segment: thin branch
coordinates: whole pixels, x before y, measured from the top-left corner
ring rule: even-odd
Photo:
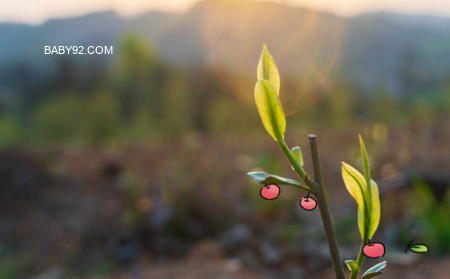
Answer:
[[[337,279],[345,279],[343,267],[341,260],[337,241],[335,232],[332,221],[326,194],[321,167],[318,147],[317,143],[317,139],[315,135],[309,135],[309,139],[313,166],[316,190],[316,194],[315,195],[317,199],[320,213],[325,233],[330,252],[331,258],[335,273]]]

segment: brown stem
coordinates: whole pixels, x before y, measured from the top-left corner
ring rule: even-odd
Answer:
[[[345,279],[344,271],[339,252],[336,236],[333,225],[328,203],[325,189],[323,179],[320,160],[318,147],[317,143],[317,139],[315,135],[309,135],[309,140],[311,152],[314,175],[316,191],[315,195],[317,199],[320,213],[326,237],[329,248],[330,254],[335,273],[337,279]]]

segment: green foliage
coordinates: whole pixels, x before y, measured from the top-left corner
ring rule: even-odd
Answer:
[[[299,165],[303,167],[304,164],[303,159],[301,148],[298,146],[295,147],[291,149],[291,153],[296,161],[297,161]]]
[[[361,138],[360,139],[361,151],[362,153],[365,176],[351,166],[343,162],[342,163],[342,176],[347,189],[349,192],[355,199],[358,205],[358,224],[361,236],[364,240],[371,239],[377,228],[380,220],[380,204],[378,188],[377,184],[372,180],[370,179],[370,175],[367,154],[364,144]]]
[[[123,193],[125,197],[125,210],[122,215],[122,220],[125,225],[130,228],[135,228],[141,224],[141,222],[145,220],[146,214],[148,210],[146,203],[147,200],[145,196],[145,189],[140,177],[134,172],[129,171],[122,174],[121,178],[121,182],[123,186]]]
[[[436,255],[442,255],[448,253],[450,248],[450,221],[448,217],[450,210],[450,190],[447,190],[441,202],[438,203],[431,190],[422,180],[416,180],[413,184],[414,189],[411,195],[411,206],[414,219],[418,222],[421,234],[421,241],[431,247],[430,252]]]
[[[282,184],[295,187],[316,195],[317,191],[324,194],[316,196],[320,205],[320,212],[326,236],[328,241],[336,277],[340,279],[344,278],[340,257],[325,191],[321,169],[318,149],[315,135],[309,135],[315,179],[314,183],[303,169],[303,160],[300,146],[289,150],[284,140],[286,125],[285,115],[279,99],[279,72],[265,45],[257,69],[258,81],[255,88],[255,99],[259,114],[264,126],[269,134],[276,140],[294,170],[301,179],[303,183],[263,172],[251,172],[247,174],[259,183],[266,185],[270,183]],[[364,170],[364,176],[348,164],[342,162],[342,176],[348,191],[355,199],[358,205],[358,224],[362,239],[362,247],[370,240],[378,227],[380,216],[380,204],[378,186],[370,177],[370,170],[368,157],[364,143],[360,135],[360,144]],[[351,272],[351,279],[357,279],[364,257],[363,248],[361,248],[357,261],[351,260],[345,261]],[[380,274],[386,264],[384,262],[372,268],[362,278],[370,278]]]
[[[140,143],[146,143],[150,140],[156,138],[161,135],[161,131],[157,130],[156,120],[152,116],[151,112],[144,106],[142,106],[135,109],[129,121],[127,123],[122,117],[122,126],[119,132],[119,137],[126,140],[126,141]]]
[[[83,133],[85,110],[82,97],[74,94],[64,94],[64,95],[44,101],[37,109],[37,116],[35,122],[37,133],[41,139],[50,142],[58,142],[70,140],[76,138],[80,138]]]
[[[342,176],[346,187],[348,191],[356,200],[358,207],[358,225],[362,240],[362,247],[368,243],[376,231],[380,220],[380,204],[378,186],[370,177],[370,170],[368,156],[363,140],[360,135],[359,139],[364,171],[364,176],[357,170],[351,166],[343,162],[342,163]],[[352,271],[350,279],[356,279],[358,275],[364,259],[363,249],[362,248],[356,262],[352,260],[346,262],[351,271]],[[368,272],[362,278],[371,278],[382,273],[380,271]]]
[[[0,279],[13,279],[17,278],[17,269],[15,266],[14,261],[10,254],[8,250],[1,246],[0,247]]]
[[[118,103],[111,93],[104,92],[94,93],[93,97],[70,94],[64,94],[57,98],[51,99],[41,104],[37,111],[37,117],[35,125],[38,134],[41,139],[50,142],[60,142],[76,140],[81,140],[98,141],[113,136],[119,130],[120,118]]]
[[[128,120],[136,109],[138,107],[145,105],[154,117],[158,115],[161,111],[161,102],[163,89],[171,79],[171,74],[161,63],[156,52],[150,43],[138,36],[133,34],[127,34],[121,41],[117,59],[113,68],[114,70],[112,74],[113,78],[112,83],[114,87],[115,94],[119,101],[122,115]]]
[[[279,175],[268,174],[264,172],[248,172],[250,173],[246,173],[257,182],[262,185],[270,184],[273,183],[273,184],[286,185],[296,187],[301,189],[302,190],[309,192],[310,190],[309,186],[305,185],[304,182],[301,183],[295,180],[278,176]]]
[[[174,74],[171,81],[163,90],[164,93],[162,97],[161,104],[164,109],[161,113],[161,117],[153,117],[155,126],[164,133],[167,137],[179,137],[193,130],[193,121],[192,106],[195,101],[188,92],[186,80]]]
[[[255,87],[255,99],[257,108],[264,126],[269,134],[277,141],[283,140],[286,127],[286,121],[283,109],[278,96],[279,95],[280,79],[277,67],[266,47],[264,46],[259,62],[257,70],[257,74],[258,80]]]
[[[418,245],[410,245],[408,248],[412,251],[416,253],[426,253],[430,250],[429,249],[426,245],[416,244]]]
[[[112,261],[105,261],[97,266],[93,271],[92,274],[93,277],[102,277],[107,276],[112,274],[114,270],[114,265]]]
[[[345,262],[347,266],[352,273],[355,272],[357,272],[358,266],[357,262],[353,260],[346,260]]]
[[[18,120],[7,116],[0,118],[0,149],[11,147],[22,143],[26,134],[22,125]]]
[[[270,82],[276,90],[277,94],[278,95],[279,95],[280,85],[280,78],[277,66],[276,66],[275,62],[272,57],[268,51],[266,46],[264,44],[263,49],[257,68],[257,76],[258,80],[266,80]]]
[[[15,94],[3,94],[2,119],[0,123],[0,148],[6,148],[18,143],[30,143],[49,144],[73,142],[84,144],[116,137],[127,142],[149,143],[156,139],[175,139],[192,132],[220,137],[245,133],[246,137],[255,139],[261,135],[258,117],[248,107],[251,97],[244,88],[248,88],[248,80],[245,75],[229,72],[225,69],[207,68],[176,68],[162,59],[153,43],[138,34],[130,33],[119,39],[119,49],[116,54],[111,69],[101,65],[85,67],[68,57],[61,60],[58,70],[58,74],[43,80],[38,89],[26,84],[28,94],[26,100],[22,100]],[[429,100],[428,95],[416,95],[406,101],[384,90],[382,86],[371,91],[370,95],[361,94],[358,87],[342,75],[326,81],[327,86],[315,86],[315,78],[311,78],[312,72],[305,76],[284,77],[283,82],[285,105],[283,109],[278,99],[281,81],[277,65],[264,45],[258,64],[257,73],[258,83],[255,98],[259,100],[258,109],[265,127],[273,138],[285,136],[285,114],[300,112],[298,119],[292,119],[292,126],[299,124],[304,132],[311,127],[331,129],[336,127],[347,129],[349,123],[371,125],[374,121],[383,123],[389,129],[400,122],[407,125],[407,121],[415,125],[427,124],[438,115],[448,114],[448,84],[442,84],[439,97]],[[371,102],[369,108],[362,105]],[[437,103],[440,109],[435,109]]]
[[[378,189],[376,184],[372,179],[370,188],[365,186],[367,185],[362,174],[354,168],[343,162],[342,165],[342,176],[348,191],[355,199],[358,205],[358,224],[362,239],[367,231],[368,240],[372,237],[378,226],[380,218],[380,205]],[[368,192],[371,191],[371,203],[368,202],[370,198]]]
[[[108,92],[99,92],[87,100],[86,111],[84,126],[85,132],[89,139],[96,141],[114,136],[117,132],[120,126],[120,116],[119,105],[116,99]]]
[[[366,279],[371,278],[376,276],[381,275],[387,264],[386,260],[377,264],[366,271],[361,279]]]
[[[269,81],[265,80],[259,80],[256,85],[255,90],[255,99],[258,110],[262,121],[264,126],[269,134],[277,141],[279,141],[284,138],[284,135],[286,127],[286,121],[284,113],[279,99],[275,88]]]

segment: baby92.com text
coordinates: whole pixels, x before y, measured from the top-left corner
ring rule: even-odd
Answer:
[[[45,46],[45,54],[56,54],[60,55],[67,54],[81,54],[79,55],[88,54],[109,54],[113,55],[113,46],[91,46],[84,48],[86,47],[80,46]]]

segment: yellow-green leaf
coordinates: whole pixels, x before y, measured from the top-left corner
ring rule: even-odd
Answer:
[[[367,153],[364,142],[363,141],[361,135],[359,135],[360,145],[362,158],[364,170],[364,176],[366,185],[368,185],[371,183],[369,162]],[[367,191],[367,199],[366,199],[368,206],[368,208],[371,208],[371,199],[372,201],[371,194],[372,194],[371,191]]]
[[[410,244],[409,249],[412,251],[416,253],[427,253],[429,250],[428,246],[427,246],[423,244],[413,244],[415,245],[411,245]]]
[[[371,239],[377,228],[380,220],[380,204],[378,188],[376,183],[371,179],[371,188],[366,187],[364,176],[357,170],[351,166],[343,162],[342,163],[342,176],[347,189],[349,192],[355,199],[358,205],[358,226],[363,239],[367,228],[368,239]],[[370,197],[372,201],[368,202]],[[371,194],[369,196],[369,190]]]
[[[365,184],[363,175],[357,170],[348,164],[342,161],[342,176],[346,187],[348,191],[355,199],[358,205],[359,206],[364,207],[364,192]]]
[[[298,146],[295,147],[291,149],[291,153],[296,161],[297,161],[300,166],[303,166],[304,164],[302,154],[301,148]]]
[[[346,260],[345,262],[347,266],[352,273],[356,271],[358,267],[358,265],[356,261],[352,260]]]
[[[365,197],[365,184],[363,175],[357,170],[351,166],[343,162],[342,163],[342,176],[346,187],[348,191],[355,199],[357,203],[358,207],[358,225],[360,232],[362,238],[364,238],[365,226],[365,218],[366,214],[365,211],[367,207],[367,203]]]
[[[372,204],[371,202],[372,209],[370,213],[370,219],[368,237],[370,240],[376,231],[380,221],[380,203],[378,187],[375,181],[371,180],[371,192]]]
[[[255,88],[255,99],[257,107],[259,113],[264,126],[270,135],[277,141],[283,139],[284,137],[286,126],[286,121],[284,112],[277,94],[276,90],[272,84],[268,81],[263,79],[257,82]]]
[[[278,70],[274,60],[268,51],[266,46],[264,45],[260,59],[257,68],[257,76],[258,80],[266,80],[270,82],[274,87],[277,93],[277,95],[279,95],[280,85],[280,78]]]

